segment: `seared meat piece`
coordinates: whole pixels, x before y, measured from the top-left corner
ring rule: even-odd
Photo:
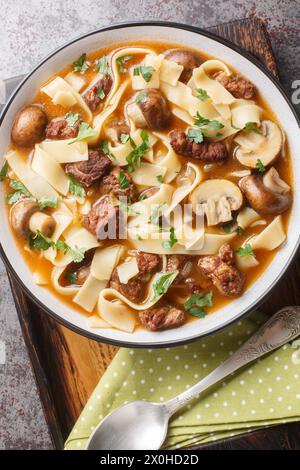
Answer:
[[[125,121],[114,120],[110,122],[109,123],[105,130],[105,134],[113,141],[116,142],[120,142],[121,140],[121,134],[128,135],[130,134],[130,128],[126,123]]]
[[[102,182],[101,189],[103,193],[108,194],[112,193],[118,198],[122,197],[126,197],[130,199],[130,202],[133,202],[137,200],[138,196],[137,188],[133,182],[131,177],[128,172],[116,166],[108,175],[103,178]]]
[[[228,153],[226,147],[223,143],[219,142],[206,142],[198,143],[191,141],[183,131],[174,129],[170,133],[170,142],[172,147],[177,154],[187,157],[202,161],[203,163],[222,162],[228,158]]]
[[[214,78],[219,82],[236,98],[245,99],[249,100],[253,98],[256,92],[256,87],[248,80],[239,76],[234,74],[227,76],[225,72],[219,72]]]
[[[83,218],[83,226],[98,238],[98,240],[111,239],[117,239],[119,235],[120,221],[120,214],[119,207],[114,205],[112,201],[109,196],[104,196],[95,202],[88,214]]]
[[[130,279],[126,285],[120,282],[118,274],[117,269],[113,271],[110,282],[110,287],[114,288],[120,292],[126,297],[134,302],[138,302],[142,300],[143,296],[143,287],[145,283],[149,281],[150,277],[155,271],[159,269],[161,258],[157,255],[141,252],[137,253],[137,262],[139,270],[139,273],[131,279]]]
[[[174,282],[177,283],[181,282],[181,281],[189,275],[192,267],[190,260],[191,260],[191,257],[186,255],[178,254],[180,255],[168,255],[167,258],[167,266],[166,270],[169,271],[173,271],[178,270],[179,272]]]
[[[88,160],[74,163],[69,163],[65,165],[65,172],[73,177],[77,180],[84,186],[88,188],[93,184],[99,180],[111,169],[112,165],[111,160],[107,157],[105,153],[100,150],[89,150],[88,154],[89,156]]]
[[[113,82],[111,77],[108,73],[107,75],[105,75],[90,88],[85,92],[84,92],[82,96],[85,101],[91,110],[91,111],[95,111],[99,105],[108,94],[110,91]],[[105,96],[101,97],[102,91]]]
[[[234,254],[232,249],[229,244],[224,244],[220,249],[218,255],[204,256],[199,258],[198,265],[203,275],[209,278],[221,293],[226,296],[231,297],[239,296],[242,292],[245,281],[245,274],[236,268],[234,260]]]
[[[82,121],[81,117],[78,119],[74,125],[75,126],[70,126],[67,122],[66,118],[60,118],[62,119],[53,120],[48,124],[45,131],[46,135],[46,138],[59,140],[60,139],[67,139],[76,138],[78,134],[79,125]]]
[[[139,314],[140,323],[147,329],[154,331],[162,330],[166,329],[175,328],[180,326],[184,323],[185,317],[184,311],[169,304],[162,303],[156,305],[149,309],[141,312]]]

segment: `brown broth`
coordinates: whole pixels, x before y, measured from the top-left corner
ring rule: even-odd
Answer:
[[[37,253],[28,252],[24,248],[27,242],[20,239],[14,234],[15,241],[26,263],[32,272],[39,272],[46,275],[50,282],[52,264]],[[246,289],[258,279],[270,263],[277,251],[257,250],[256,255],[260,265],[247,271]],[[286,141],[285,146],[285,157],[280,156],[273,165],[278,171],[281,177],[293,188],[292,166],[288,145]],[[214,307],[210,308],[208,313],[214,312],[231,301],[223,296],[206,280],[194,268],[193,277],[202,285],[213,292]],[[33,101],[43,106],[48,115],[49,120],[66,114],[65,108],[53,105],[51,99],[45,94],[39,91]],[[231,156],[228,161],[206,174],[207,179],[223,177],[228,173],[245,169],[240,163]],[[121,47],[137,45],[137,42],[128,42],[87,53],[87,59],[92,63],[98,58],[111,52]],[[149,47],[159,54],[170,48],[181,47],[177,44],[140,41],[137,46],[144,47]],[[258,92],[256,102],[263,110],[263,119],[269,119],[278,123],[277,119],[270,107],[264,100]],[[230,243],[234,249],[240,246],[246,238],[253,234],[259,233],[264,227],[259,226],[246,229],[244,236],[238,236]],[[71,299],[56,292],[50,283],[46,288],[63,302],[75,310],[87,315],[83,309],[73,303]],[[119,109],[108,119],[121,118],[123,105],[135,92],[129,86],[120,104]],[[168,130],[186,127],[184,123],[173,115]],[[48,82],[56,76],[63,77],[72,70],[72,66],[68,65],[61,71],[49,78]],[[91,81],[96,75],[92,67],[83,75],[87,82]],[[28,158],[31,150],[20,148],[11,143],[10,149],[16,148],[23,153],[24,159]],[[284,226],[287,232],[290,213],[290,209],[282,215]],[[136,58],[128,63],[128,67],[140,62],[141,56]],[[170,299],[174,298],[175,290],[171,288],[167,294]],[[83,112],[75,106],[69,109],[74,112]],[[213,58],[199,51],[205,60]],[[91,196],[91,200],[95,200],[99,194],[97,191]],[[188,162],[186,158],[180,157],[184,165]],[[9,185],[5,182],[5,190],[9,193]],[[269,223],[274,217],[264,217]],[[131,243],[122,241],[129,249]],[[233,177],[232,181],[236,183],[237,179]],[[229,68],[235,72],[229,63]],[[179,291],[176,286],[176,296]],[[125,79],[128,74],[123,74]],[[184,288],[181,293],[186,293]],[[193,316],[188,318],[192,320]]]

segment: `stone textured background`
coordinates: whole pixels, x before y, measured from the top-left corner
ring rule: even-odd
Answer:
[[[0,71],[0,78],[6,78],[27,72],[38,61],[52,50],[73,37],[99,27],[127,20],[154,19],[176,21],[199,26],[203,28],[245,17],[259,17],[265,20],[278,62],[282,81],[289,95],[292,94],[291,84],[293,80],[300,80],[300,0],[266,0],[262,1],[242,0],[153,0],[129,0],[125,2],[118,0],[16,0],[12,1],[0,0],[0,48],[1,52]],[[3,350],[0,343],[0,449],[48,449],[52,447],[30,366],[17,318],[4,267],[0,261],[0,341],[4,342],[6,353],[6,360],[4,365]]]

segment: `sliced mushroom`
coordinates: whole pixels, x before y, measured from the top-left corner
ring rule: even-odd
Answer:
[[[186,83],[190,80],[193,70],[201,65],[202,61],[201,56],[197,53],[193,51],[177,48],[179,49],[173,49],[169,50],[164,53],[165,59],[170,61],[175,62],[179,65],[182,65],[184,68],[179,78],[180,82]]]
[[[127,113],[130,118],[138,128],[147,128],[153,130],[160,130],[166,127],[169,121],[171,115],[164,97],[157,89],[146,89],[141,91],[134,97],[134,101],[127,105]]]
[[[263,184],[271,191],[278,194],[286,194],[290,191],[290,187],[286,182],[281,179],[277,171],[274,167],[271,167],[267,173],[263,176]]]
[[[238,134],[234,140],[238,145],[235,151],[235,156],[240,163],[245,166],[251,168],[256,168],[257,162],[259,159],[264,166],[272,164],[279,155],[282,148],[283,140],[281,130],[274,122],[267,120],[261,122],[261,134],[254,132],[246,132],[244,131]]]
[[[28,198],[21,199],[13,205],[10,211],[10,221],[11,225],[14,230],[20,237],[27,238],[30,232],[36,233],[37,230],[41,231],[42,234],[46,236],[52,236],[55,226],[55,222],[53,218],[39,211],[39,206],[37,202],[32,200]],[[33,216],[33,222],[31,220]]]
[[[270,215],[280,214],[287,210],[291,204],[291,196],[289,192],[281,193],[272,191],[265,185],[263,180],[258,175],[251,175],[243,178],[239,181],[239,185],[250,205],[254,210],[261,214],[265,215],[272,214]],[[270,184],[271,177],[270,174],[266,182]]]
[[[30,105],[25,107],[18,112],[14,121],[11,134],[13,142],[19,146],[28,147],[32,146],[36,143],[40,142],[44,138],[45,130],[48,120],[46,113],[39,106],[35,105]]]
[[[210,226],[225,222],[232,220],[232,211],[239,210],[243,203],[243,197],[241,192],[237,185],[228,180],[222,179],[211,179],[203,182],[193,191],[190,197],[194,212],[199,212],[199,205],[201,205],[201,211],[203,208],[207,219],[207,225]]]

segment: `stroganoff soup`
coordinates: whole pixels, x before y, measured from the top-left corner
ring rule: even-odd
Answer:
[[[292,177],[288,147],[279,123],[252,83],[238,74],[219,58],[211,58],[202,53],[172,44],[142,43],[124,44],[82,55],[42,86],[33,102],[19,111],[12,128],[11,144],[5,156],[0,178],[5,186],[9,220],[18,245],[33,273],[34,281],[87,315],[90,326],[96,328],[115,328],[132,333],[139,325],[153,331],[178,327],[190,319],[203,317],[244,292],[260,275],[285,240],[289,213],[292,201]]]

